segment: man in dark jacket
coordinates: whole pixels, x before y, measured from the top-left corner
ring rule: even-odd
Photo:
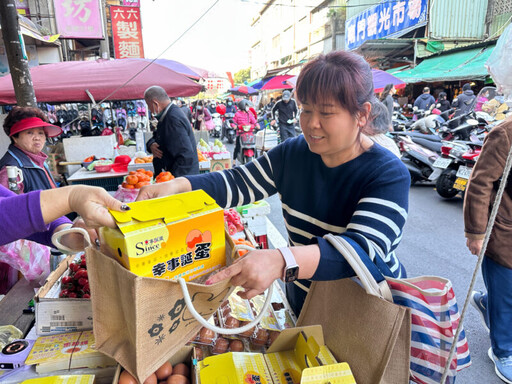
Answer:
[[[287,139],[296,136],[295,129],[296,118],[298,111],[297,105],[294,99],[292,99],[290,91],[285,90],[282,95],[282,99],[276,103],[272,109],[271,113],[274,120],[271,124],[274,124],[276,117],[277,112],[279,123],[279,128],[280,132],[281,142],[283,142]]]
[[[455,117],[458,116],[463,115],[471,111],[475,97],[476,97],[469,83],[465,83],[462,89],[463,93],[459,95],[456,99],[454,99],[452,103],[452,107],[456,108]]]
[[[433,96],[430,93],[430,89],[429,87],[425,87],[422,94],[416,100],[415,99],[414,106],[421,110],[428,110],[431,106],[435,104],[435,100]]]
[[[146,102],[151,113],[155,114],[158,121],[157,128],[152,137],[148,142],[146,146],[147,150],[153,154],[153,163],[155,174],[157,174],[164,170],[171,172],[173,176],[177,177],[181,176],[199,174],[199,170],[198,159],[194,136],[189,122],[181,109],[177,105],[173,104],[163,88],[156,86],[152,86],[145,91],[144,96]]]

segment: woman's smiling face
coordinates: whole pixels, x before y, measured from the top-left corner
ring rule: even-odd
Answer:
[[[300,116],[300,125],[310,150],[314,153],[320,155],[324,163],[329,167],[334,167],[352,159],[358,155],[361,147],[361,141],[360,128],[366,124],[366,117],[361,118],[355,117],[346,109],[341,106],[335,99],[325,99],[318,103],[302,103],[302,112]],[[367,105],[367,111],[369,112],[371,106]]]

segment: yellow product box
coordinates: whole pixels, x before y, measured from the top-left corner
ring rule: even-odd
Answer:
[[[170,279],[182,277],[188,282],[218,269],[226,265],[224,218],[223,209],[216,204],[215,200],[202,190],[195,191],[127,204],[132,209],[122,212],[110,211],[118,224],[116,229],[104,227],[100,229],[101,250],[115,259],[132,272],[140,276]]]
[[[324,342],[321,326],[310,326],[300,328],[284,329],[269,349],[266,354],[234,352],[208,357],[198,363],[199,376],[201,384],[237,384],[241,383],[268,384],[356,384],[348,363],[338,363]]]
[[[95,375],[60,375],[58,376],[51,376],[47,377],[30,379],[25,380],[20,384],[93,384],[95,381]]]

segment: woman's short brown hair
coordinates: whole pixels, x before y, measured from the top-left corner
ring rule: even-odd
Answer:
[[[4,132],[10,137],[10,132],[13,125],[19,121],[26,118],[35,117],[39,118],[45,122],[49,122],[46,116],[39,108],[29,107],[23,107],[15,106],[8,114],[5,119],[3,124]]]
[[[340,105],[351,113],[355,117],[360,114],[367,114],[363,104],[367,102],[371,102],[374,92],[373,83],[373,78],[370,65],[366,62],[362,56],[352,53],[344,51],[335,51],[324,55],[320,55],[305,65],[298,77],[296,88],[297,97],[301,103],[321,103],[330,99],[337,101]]]

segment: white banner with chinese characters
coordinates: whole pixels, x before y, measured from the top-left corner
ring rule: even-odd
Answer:
[[[142,34],[140,15],[140,8],[136,7],[116,6],[110,6],[110,11],[112,27],[112,32],[115,55],[115,58],[121,59],[128,58],[144,58]]]

